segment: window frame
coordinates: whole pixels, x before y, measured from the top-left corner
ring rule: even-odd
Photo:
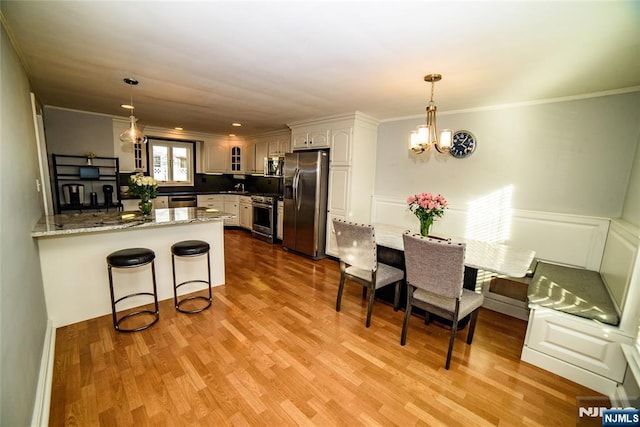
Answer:
[[[153,137],[149,137],[147,142],[146,157],[147,169],[149,176],[154,177],[153,168],[153,146],[160,146],[167,147],[170,153],[174,147],[188,148],[191,161],[188,163],[187,173],[189,180],[180,182],[174,181],[161,181],[157,180],[159,187],[195,187],[196,169],[196,151],[197,141],[189,140],[184,140],[171,138]],[[170,163],[169,168],[169,175],[172,176],[172,166]]]

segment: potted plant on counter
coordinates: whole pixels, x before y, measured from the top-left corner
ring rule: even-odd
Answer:
[[[140,198],[139,208],[143,215],[150,215],[152,210],[152,203],[149,199],[156,198],[158,191],[158,186],[156,180],[152,177],[143,175],[142,173],[137,173],[129,177],[129,188],[128,192],[129,194]]]

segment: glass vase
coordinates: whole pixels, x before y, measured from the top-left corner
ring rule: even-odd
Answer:
[[[141,213],[145,216],[147,216],[151,214],[152,208],[153,206],[151,201],[147,198],[141,198],[140,202],[139,203],[139,209]]]
[[[427,237],[429,233],[430,227],[432,226],[433,222],[433,218],[434,217],[430,216],[419,220],[421,221],[420,222],[420,232],[422,236]]]

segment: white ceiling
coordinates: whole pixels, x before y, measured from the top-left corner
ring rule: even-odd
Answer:
[[[2,16],[23,60],[34,91],[43,104],[121,116],[129,115],[119,106],[129,100],[129,88],[121,79],[131,76],[141,81],[132,94],[140,124],[168,127],[181,126],[186,130],[247,135],[282,128],[289,122],[360,110],[381,120],[422,114],[428,101],[429,84],[423,81],[424,74],[439,73],[444,77],[435,87],[435,100],[440,112],[640,87],[640,1],[498,1],[346,1],[233,1],[187,2],[0,1]],[[239,130],[229,125],[236,120],[245,124]]]

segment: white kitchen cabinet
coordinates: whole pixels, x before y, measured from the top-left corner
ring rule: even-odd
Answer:
[[[258,141],[255,145],[255,172],[259,174],[264,174],[264,159],[268,154],[268,141]]]
[[[134,199],[123,199],[122,202],[123,207],[123,211],[139,211],[139,205],[140,199],[136,198]],[[151,200],[154,209],[168,208],[168,196],[159,196]]]
[[[291,152],[290,135],[286,135],[279,138],[268,140],[268,157],[284,156],[286,153]]]
[[[293,143],[293,150],[315,149],[330,148],[329,134],[329,130],[324,128],[313,128],[307,129],[303,127],[303,128],[295,130],[292,127],[292,134],[291,138]]]
[[[140,201],[140,199],[122,199],[123,211],[136,211],[139,209],[138,205]]]
[[[227,141],[222,139],[210,139],[204,141],[204,173],[226,173],[228,168],[228,153],[229,153]]]
[[[154,199],[151,199],[153,206],[153,208],[157,209],[164,208],[168,208],[169,206],[168,200],[168,196],[158,196]]]
[[[243,145],[243,155],[244,159],[245,169],[244,168],[245,173],[250,174],[256,173],[256,164],[255,147],[256,141],[252,139],[246,141]]]
[[[239,226],[239,195],[223,195],[224,201],[224,212],[226,212],[234,215],[234,218],[223,219],[226,226]]]
[[[216,209],[221,212],[224,211],[224,195],[213,194],[215,195],[197,195],[197,207],[203,207]]]
[[[284,202],[282,201],[278,201],[277,204],[277,223],[276,238],[279,240],[283,240],[284,217]]]
[[[328,185],[326,253],[333,256],[338,256],[331,220],[336,218],[364,223],[369,223],[371,219],[371,200],[374,192],[377,132],[379,122],[371,117],[356,111],[355,113],[297,122],[289,124],[292,132],[293,149],[330,148],[329,185]]]
[[[269,157],[284,156],[284,154],[291,151],[291,132],[288,130],[279,130],[277,131],[256,135],[251,140],[254,148],[253,153],[254,157],[253,161],[254,169],[251,173],[260,174],[264,174],[264,158]]]
[[[251,197],[247,196],[239,196],[239,223],[240,227],[251,230],[253,226],[253,210],[252,206]]]
[[[236,143],[229,146],[229,151],[230,159],[228,172],[236,174],[242,173],[244,172],[243,163],[243,148],[241,144]]]
[[[330,138],[330,157],[331,165],[338,166],[349,166],[351,163],[351,142],[353,129],[350,127],[346,127],[342,128],[335,128],[331,129]]]

